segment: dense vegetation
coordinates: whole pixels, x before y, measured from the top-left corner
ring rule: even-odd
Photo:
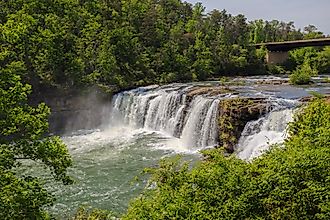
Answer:
[[[285,68],[292,71],[292,73],[290,76],[290,81],[294,84],[307,84],[311,82],[311,77],[321,73],[321,74],[330,73],[330,47],[318,48],[306,47],[308,48],[303,48],[294,50],[289,52],[289,60]]]
[[[152,173],[151,187],[132,203],[127,213],[122,219],[267,219],[330,219],[330,162],[329,158],[330,152],[329,146],[330,142],[330,103],[318,97],[295,116],[295,121],[289,126],[290,138],[286,140],[284,146],[275,146],[267,153],[251,162],[246,162],[236,158],[235,156],[225,157],[220,150],[210,150],[203,152],[207,158],[194,168],[190,169],[178,159],[165,160],[161,162],[159,168],[147,170]]]
[[[72,163],[71,158],[66,147],[58,137],[48,137],[44,136],[48,128],[48,117],[50,110],[45,104],[41,104],[36,107],[32,107],[27,104],[27,97],[31,92],[31,86],[21,82],[21,75],[24,71],[24,65],[20,62],[13,62],[3,67],[0,67],[0,219],[45,219],[50,218],[44,208],[53,204],[54,199],[43,187],[42,181],[38,178],[30,176],[22,176],[18,169],[27,161],[32,161],[40,163],[51,172],[56,180],[61,181],[65,184],[71,183],[71,179],[66,174],[66,170]]]
[[[234,16],[224,11],[214,10],[206,14],[205,9],[200,3],[194,5],[178,0],[152,0],[140,1],[132,0],[124,1],[118,0],[110,1],[88,0],[59,0],[55,1],[43,0],[8,0],[0,2],[0,45],[0,63],[2,67],[14,62],[21,62],[24,67],[22,74],[22,79],[32,85],[35,91],[41,91],[45,88],[54,87],[62,89],[71,88],[78,88],[97,84],[102,87],[112,90],[153,83],[163,83],[183,81],[204,80],[210,77],[217,77],[222,75],[255,74],[265,73],[266,69],[263,62],[265,53],[261,50],[259,51],[248,45],[261,42],[291,40],[324,36],[314,26],[310,25],[303,31],[295,28],[293,22],[267,21],[259,20],[249,23],[243,15]]]
[[[292,22],[267,21],[259,20],[248,23],[243,15],[234,16],[224,11],[215,10],[207,14],[202,4],[193,5],[179,0],[114,0],[110,1],[90,0],[1,0],[0,5],[0,193],[0,219],[44,219],[51,218],[45,210],[55,200],[43,187],[42,180],[35,177],[20,175],[19,169],[27,160],[43,164],[53,175],[55,179],[67,184],[72,182],[65,172],[72,162],[66,147],[58,137],[47,137],[49,108],[43,104],[32,107],[28,105],[28,97],[33,91],[37,93],[49,88],[54,89],[82,88],[95,85],[110,91],[153,83],[185,82],[229,75],[263,74],[267,69],[264,63],[265,50],[256,50],[251,44],[263,42],[316,38],[324,36],[313,26],[307,26],[304,31],[295,28]],[[154,170],[152,181],[157,182],[157,187],[146,190],[145,194],[134,202],[124,218],[131,219],[194,218],[284,218],[310,218],[329,219],[329,164],[328,160],[329,130],[329,104],[317,99],[298,116],[291,128],[292,135],[283,148],[277,148],[250,164],[231,157],[225,159],[219,151],[204,152],[208,159],[192,170],[178,162],[162,162],[160,169]],[[294,71],[290,81],[299,84],[309,82],[312,74],[330,72],[330,48],[305,48],[291,52],[291,62],[284,68]],[[104,218],[112,214],[95,210],[91,215]],[[76,219],[87,219],[88,212],[80,210]]]

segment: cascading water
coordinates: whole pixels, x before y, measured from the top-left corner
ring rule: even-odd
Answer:
[[[271,145],[279,143],[282,143],[287,136],[287,127],[289,123],[293,120],[293,109],[291,108],[287,109],[275,109],[265,116],[258,119],[259,120],[248,122],[243,131],[239,140],[238,145],[236,151],[239,158],[246,160],[251,160],[259,156],[263,153],[268,150]],[[282,108],[286,106],[275,105],[278,107],[281,106]]]
[[[117,94],[114,98],[112,108],[112,124],[118,124],[118,121],[122,122],[131,127],[163,132],[169,135],[180,139],[179,143],[187,149],[194,148],[203,148],[209,146],[217,145],[218,130],[217,125],[218,110],[219,100],[202,96],[202,95],[194,97],[192,101],[188,102],[185,92],[191,88],[188,86],[184,87],[180,87],[158,89],[149,91],[141,89],[134,90]]]
[[[51,211],[62,219],[68,219],[75,210],[83,204],[102,209],[109,209],[121,213],[127,208],[128,201],[139,194],[145,185],[140,183],[131,184],[133,179],[146,167],[156,166],[161,158],[178,152],[183,153],[185,160],[199,160],[199,154],[193,154],[202,148],[217,145],[219,141],[218,117],[220,112],[219,105],[222,99],[237,97],[247,97],[269,99],[268,113],[257,120],[247,123],[236,148],[237,156],[249,161],[268,149],[269,144],[281,142],[285,139],[287,123],[292,120],[292,110],[297,104],[295,100],[309,95],[304,88],[281,85],[277,86],[268,85],[264,86],[258,85],[254,82],[247,85],[230,87],[236,94],[209,95],[193,92],[206,86],[212,86],[218,83],[180,84],[173,84],[165,86],[150,86],[123,92],[114,96],[110,107],[105,114],[99,117],[107,118],[100,129],[78,132],[62,138],[68,146],[75,163],[69,173],[77,182],[72,186],[60,186],[54,185],[53,181],[49,183],[49,189],[59,198]],[[320,87],[326,92],[328,87]],[[42,173],[39,168],[34,173]]]
[[[118,124],[129,126],[135,129],[144,129],[150,131],[158,131],[171,136],[179,139],[174,143],[173,148],[183,148],[187,150],[193,150],[217,145],[219,136],[218,131],[218,125],[219,103],[221,99],[229,97],[210,97],[202,95],[196,95],[189,102],[186,93],[193,87],[180,85],[169,87],[151,87],[141,88],[117,94],[113,99],[112,108],[112,118],[110,124],[114,125]],[[258,156],[272,144],[282,142],[285,137],[285,127],[292,118],[292,110],[296,105],[298,101],[280,98],[270,98],[269,103],[269,114],[255,121],[249,122],[246,126],[237,145],[237,153],[240,158],[248,160]]]
[[[194,147],[192,146],[201,147],[205,147],[215,145],[217,144],[217,138],[218,134],[217,121],[218,112],[219,100],[215,100],[207,99],[201,96],[197,96],[192,102],[182,134],[181,138],[184,146],[189,147]]]

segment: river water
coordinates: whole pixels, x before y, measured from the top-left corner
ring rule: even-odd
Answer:
[[[118,94],[113,99],[109,109],[103,114],[104,122],[99,129],[80,131],[64,136],[63,140],[68,146],[74,161],[74,165],[68,173],[75,179],[75,184],[68,186],[52,184],[47,184],[48,189],[56,195],[57,201],[50,211],[60,218],[69,218],[80,205],[88,205],[98,208],[111,210],[121,214],[128,206],[129,200],[137,196],[146,185],[146,177],[140,175],[144,168],[156,166],[160,159],[177,154],[182,154],[185,160],[197,161],[200,157],[199,150],[216,146],[218,142],[218,104],[223,99],[239,97],[263,97],[269,100],[269,113],[247,124],[235,152],[237,156],[245,160],[251,160],[261,154],[268,149],[269,144],[280,143],[286,138],[286,126],[292,119],[295,107],[299,104],[298,99],[309,95],[309,91],[315,91],[325,94],[330,94],[329,84],[317,84],[313,87],[295,87],[287,85],[265,85],[256,83],[260,81],[278,80],[283,78],[248,77],[243,79],[245,85],[230,85],[236,92],[218,95],[198,95],[189,100],[187,95],[192,88],[208,85],[217,85],[217,82],[209,82],[190,84],[173,84],[165,86],[153,86],[140,88]],[[137,175],[141,177],[140,181],[134,180]]]
[[[112,210],[118,213],[122,212],[126,209],[130,199],[138,195],[141,191],[146,183],[146,179],[140,175],[144,168],[157,165],[161,158],[179,153],[180,149],[176,151],[169,149],[168,143],[177,140],[158,132],[147,131],[142,129],[133,129],[129,127],[117,127],[103,130],[97,130],[62,138],[67,145],[74,160],[74,167],[70,169],[70,175],[76,180],[75,184],[68,186],[56,185],[50,185],[50,189],[57,197],[57,202],[51,211],[62,218],[71,216],[74,211],[81,205],[90,205],[97,208]],[[186,159],[198,158],[192,154],[187,154]],[[138,182],[134,179],[138,176],[142,177]]]

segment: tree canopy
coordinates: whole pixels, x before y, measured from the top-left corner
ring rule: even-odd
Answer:
[[[24,71],[24,64],[20,62],[13,62],[0,68],[0,219],[46,219],[50,217],[45,210],[47,206],[51,205],[54,199],[44,188],[42,182],[39,178],[31,176],[23,176],[19,169],[25,161],[32,161],[40,163],[51,172],[56,180],[61,181],[65,184],[71,183],[71,179],[66,174],[68,168],[73,163],[66,147],[58,137],[49,137],[45,136],[48,128],[48,116],[50,112],[49,108],[44,104],[40,104],[35,107],[28,106],[28,96],[31,92],[31,86],[27,84],[22,83],[21,78]]]
[[[305,32],[295,28],[294,22],[269,21],[259,20],[248,22],[244,15],[234,16],[225,11],[214,10],[208,13],[200,2],[194,5],[178,0],[147,0],[142,2],[134,0],[122,1],[105,1],[93,0],[85,1],[59,0],[55,1],[41,0],[15,1],[9,0],[0,2],[1,11],[0,16],[0,54],[2,66],[15,62],[21,62],[24,67],[24,73],[21,78],[32,85],[35,91],[40,91],[46,87],[53,87],[63,89],[96,85],[113,90],[154,83],[182,82],[186,81],[199,80],[226,75],[244,75],[265,73],[264,58],[251,44],[263,42],[301,39],[313,35],[317,37],[323,37],[322,33],[317,31],[316,27],[311,25],[305,28]]]

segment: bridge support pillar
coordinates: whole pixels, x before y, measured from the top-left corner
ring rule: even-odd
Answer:
[[[271,65],[282,64],[286,62],[288,60],[289,56],[287,51],[268,51],[267,55],[266,53],[266,58],[267,64]]]

